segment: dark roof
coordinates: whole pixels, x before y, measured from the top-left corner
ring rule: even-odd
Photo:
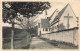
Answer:
[[[69,4],[69,2],[58,14],[54,19],[51,24],[55,22],[53,21],[55,21],[61,17],[65,10]]]
[[[49,28],[50,26],[49,19],[41,19],[41,27],[44,28]]]
[[[49,22],[56,11],[57,9],[52,13],[53,14],[49,17],[46,18],[49,19]]]
[[[50,15],[50,20],[54,14],[55,13],[57,9],[52,13],[51,17]]]

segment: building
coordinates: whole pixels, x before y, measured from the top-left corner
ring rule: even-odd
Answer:
[[[77,17],[76,16],[69,3],[61,10],[58,10],[58,8],[54,11],[50,17],[40,19],[38,23],[38,35],[44,34],[52,32],[61,31],[62,30],[71,29],[79,26],[78,21],[79,23],[79,18]]]
[[[40,36],[42,34],[50,33],[51,30],[50,27],[49,19],[41,19],[40,23],[38,23],[38,35]]]
[[[51,23],[51,24],[52,31],[57,31],[61,30],[70,29],[76,27],[77,27],[77,18],[71,7],[69,3],[56,15],[54,19]]]

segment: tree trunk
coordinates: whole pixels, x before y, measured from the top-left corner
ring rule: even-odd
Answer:
[[[29,19],[28,17],[27,28],[28,30],[30,27],[29,23]]]
[[[14,23],[12,23],[11,35],[11,49],[13,49],[13,45],[14,35]]]

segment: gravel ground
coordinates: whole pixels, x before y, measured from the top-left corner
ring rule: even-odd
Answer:
[[[39,37],[33,37],[31,44],[29,49],[52,49],[56,48],[56,47],[50,44],[43,40],[38,38]]]

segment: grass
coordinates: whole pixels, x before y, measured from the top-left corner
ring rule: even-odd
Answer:
[[[28,49],[32,38],[31,37],[30,33],[29,33],[24,29],[19,29],[15,28],[14,31],[14,49],[24,49],[24,47],[27,47],[25,49]],[[3,49],[11,49],[11,27],[3,27],[3,35],[2,33],[3,39],[3,47],[2,45]]]

